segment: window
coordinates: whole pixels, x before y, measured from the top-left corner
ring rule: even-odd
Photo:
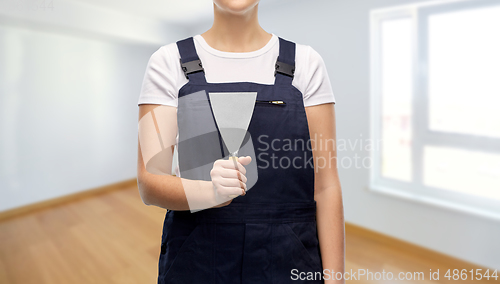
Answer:
[[[475,0],[475,1],[437,2],[375,10],[371,12],[371,46],[372,140],[382,141],[380,150],[371,152],[374,163],[371,174],[371,190],[390,194],[500,219],[500,0]]]

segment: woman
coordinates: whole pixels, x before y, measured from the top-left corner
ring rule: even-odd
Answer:
[[[336,166],[334,98],[325,66],[319,54],[309,46],[297,44],[262,30],[258,22],[258,0],[214,0],[214,24],[206,33],[163,46],[152,55],[147,68],[139,101],[139,136],[138,183],[141,196],[145,204],[167,208],[161,243],[158,283],[344,283],[344,225],[341,189]],[[208,94],[215,92],[257,92],[257,97],[252,116],[237,163],[227,159],[228,153],[213,116]],[[175,177],[171,175],[172,153],[176,144],[179,154]]]

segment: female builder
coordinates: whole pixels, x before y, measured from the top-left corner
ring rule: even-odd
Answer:
[[[258,0],[214,0],[214,23],[208,31],[161,47],[150,57],[139,100],[139,133],[138,184],[143,203],[167,209],[163,229],[158,269],[158,283],[344,283],[344,227],[342,197],[336,164],[334,97],[324,63],[319,54],[309,46],[301,45],[266,32],[258,23]],[[215,121],[208,95],[212,92],[257,92],[256,101],[247,132],[236,163],[228,158],[228,151]],[[178,161],[174,176],[170,174],[175,145],[178,151]]]

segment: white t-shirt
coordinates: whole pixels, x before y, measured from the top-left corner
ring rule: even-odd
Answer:
[[[250,52],[226,52],[215,49],[208,45],[201,34],[193,35],[195,48],[204,68],[207,83],[250,82],[272,85],[275,80],[274,73],[276,60],[279,54],[279,38],[273,33],[271,39],[265,46],[258,50]],[[160,47],[150,58],[146,70],[139,98],[138,104],[157,104],[177,107],[178,90],[188,81],[180,67],[180,55],[175,42]],[[336,102],[323,58],[311,46],[296,44],[295,73],[291,84],[304,94],[304,107],[325,103]]]
[[[276,60],[279,54],[279,38],[273,33],[271,39],[265,46],[258,50],[250,52],[226,52],[215,49],[208,45],[202,36],[198,35],[193,36],[195,48],[204,68],[205,76],[208,83],[249,82],[272,85],[275,80],[274,72]],[[162,46],[150,57],[143,80],[141,91],[138,104],[152,104],[165,105],[177,107],[178,90],[188,82],[180,66],[180,56],[177,45],[174,41],[173,43]],[[335,103],[335,99],[325,65],[321,56],[311,46],[296,44],[295,73],[291,84],[303,93],[305,107],[326,103]],[[176,176],[181,177],[176,154],[173,161]],[[179,138],[177,134],[176,141],[177,146]]]

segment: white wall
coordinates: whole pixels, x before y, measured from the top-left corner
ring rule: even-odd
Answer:
[[[320,53],[325,61],[336,97],[337,131],[338,139],[370,138],[369,95],[369,13],[370,9],[394,6],[419,1],[395,0],[311,0],[307,1],[289,0],[282,0],[265,6],[261,4],[260,15],[260,22],[264,29],[296,42],[310,45]],[[345,215],[346,221],[386,234],[468,261],[492,268],[500,268],[500,224],[495,221],[445,209],[381,195],[368,191],[369,169],[340,168],[340,174],[344,197]],[[368,151],[339,151],[339,159],[345,157],[352,158],[357,153],[361,158],[370,156]]]
[[[133,178],[136,177],[137,145],[138,97],[147,62],[152,53],[162,45],[178,39],[184,33],[182,28],[166,23],[143,19],[85,5],[61,0],[54,2],[55,12],[34,12],[14,10],[1,10],[0,15],[0,212],[5,210]]]

